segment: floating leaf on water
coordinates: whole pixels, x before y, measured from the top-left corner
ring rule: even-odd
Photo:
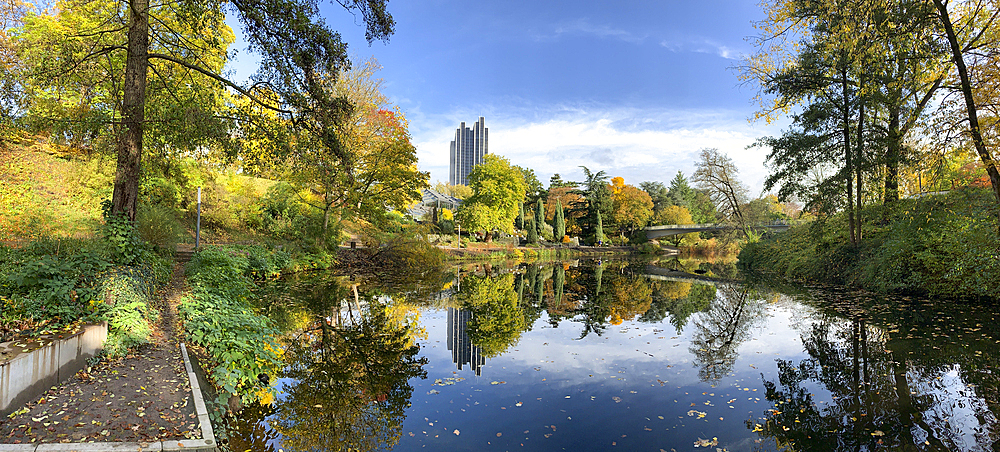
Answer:
[[[698,440],[694,442],[694,447],[712,447],[718,445],[718,439],[715,437],[713,437],[712,440],[703,439],[699,438]]]

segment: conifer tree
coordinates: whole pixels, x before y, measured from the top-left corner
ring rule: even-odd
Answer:
[[[536,231],[539,236],[542,236],[542,234],[545,222],[544,210],[544,206],[543,202],[541,198],[539,198],[536,203],[535,216],[535,224],[537,231]]]
[[[555,216],[555,230],[554,239],[560,242],[565,235],[565,220],[563,208],[560,200],[557,199],[556,203]]]
[[[597,220],[595,236],[595,241],[597,244],[601,244],[605,241],[605,237],[603,231],[603,223],[601,214],[598,211],[597,216]]]
[[[534,219],[530,219],[527,223],[527,242],[530,244],[537,244],[538,240],[538,233],[536,225]]]

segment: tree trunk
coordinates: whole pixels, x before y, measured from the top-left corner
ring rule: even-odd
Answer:
[[[898,179],[898,173],[902,147],[902,138],[900,130],[900,110],[898,105],[894,102],[889,108],[889,120],[887,137],[886,171],[884,185],[885,189],[884,198],[884,205],[888,206],[899,200]]]
[[[330,212],[332,204],[326,203],[323,212],[323,221],[320,239],[319,244],[321,248],[325,248],[326,243],[325,243],[328,233]]]
[[[844,150],[847,179],[848,219],[851,244],[857,244],[854,215],[853,182],[853,163],[850,132],[849,86],[846,65],[845,65],[843,69],[841,69],[843,106],[842,111]]]
[[[143,141],[144,109],[148,61],[147,56],[149,38],[148,11],[148,0],[129,0],[129,21],[127,53],[121,110],[123,120],[117,145],[117,163],[112,200],[112,214],[126,216],[134,222],[137,210],[138,190]]]
[[[933,0],[934,4],[937,9],[951,49],[953,60],[960,78],[961,87],[965,100],[968,116],[971,136],[977,152],[981,159],[990,178],[993,191],[998,203],[1000,203],[1000,172],[998,172],[996,161],[986,147],[981,131],[967,67],[964,61],[963,54],[948,13],[946,4],[944,0]],[[998,235],[1000,235],[1000,218],[998,218]]]
[[[862,158],[864,150],[864,137],[865,107],[864,98],[859,94],[858,100],[859,104],[859,117],[857,129],[857,143],[856,147],[857,151],[854,156],[854,160],[852,163],[856,172],[856,181],[857,185],[856,194],[856,202],[857,212],[856,216],[855,237],[858,243],[862,240],[862,218],[861,214],[862,200]],[[862,75],[859,85],[863,85],[864,79]]]

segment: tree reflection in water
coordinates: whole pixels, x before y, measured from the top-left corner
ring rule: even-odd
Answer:
[[[988,369],[995,365],[979,351],[984,344],[957,344],[919,312],[893,309],[892,317],[877,322],[890,327],[877,327],[867,314],[872,310],[851,304],[845,310],[848,320],[837,313],[821,315],[801,333],[802,343],[810,357],[797,363],[778,359],[778,381],[764,381],[767,399],[776,405],[763,421],[748,420],[747,427],[780,445],[788,445],[797,450],[949,450],[978,451],[994,450],[992,445],[1000,432],[989,403],[975,393],[984,384],[986,394],[996,393],[988,387],[997,379]],[[831,394],[831,402],[814,400],[816,383]],[[939,319],[951,317],[939,313]]]
[[[519,300],[517,291],[515,291],[513,273],[496,276],[467,276],[463,281],[463,288],[459,295],[463,303],[463,309],[473,313],[467,324],[467,333],[473,345],[478,346],[484,357],[496,357],[517,342],[522,334],[530,325],[527,315]]]
[[[729,284],[720,284],[717,289],[718,295],[707,311],[696,317],[693,322],[695,330],[692,337],[690,351],[695,357],[695,365],[699,366],[699,376],[703,381],[716,382],[732,372],[733,365],[738,356],[738,347],[752,337],[752,327],[762,324],[766,311],[766,302],[761,298],[756,296],[748,286]]]
[[[398,442],[401,428],[413,389],[407,381],[415,377],[426,378],[426,358],[418,358],[419,346],[414,343],[410,325],[392,312],[397,308],[389,296],[360,297],[355,286],[350,290],[331,280],[307,294],[301,294],[311,318],[310,324],[290,340],[285,356],[287,367],[285,376],[293,381],[284,388],[285,395],[273,416],[271,424],[283,437],[282,443],[285,450],[342,450],[363,451],[389,449]]]

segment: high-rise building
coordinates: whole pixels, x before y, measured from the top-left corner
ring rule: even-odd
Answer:
[[[485,364],[486,358],[482,355],[479,347],[472,344],[467,332],[467,324],[472,318],[472,314],[470,311],[453,308],[448,308],[448,327],[447,348],[452,352],[453,362],[457,364],[458,370],[462,370],[464,365],[468,364],[477,376],[481,375],[483,365]]]
[[[450,144],[450,162],[449,183],[453,185],[468,185],[468,176],[474,166],[483,162],[483,158],[488,152],[488,130],[485,126],[484,117],[480,117],[471,129],[466,127],[466,123],[462,122],[456,131],[455,138]]]

